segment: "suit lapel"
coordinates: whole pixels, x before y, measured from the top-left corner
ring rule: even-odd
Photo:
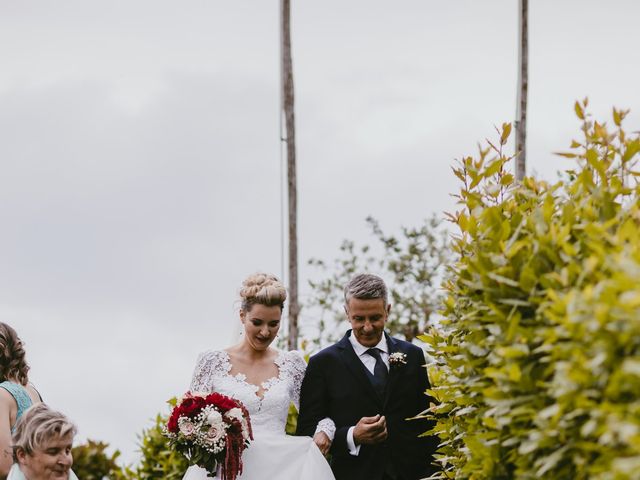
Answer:
[[[354,376],[365,390],[370,398],[374,399],[379,406],[382,406],[382,400],[369,379],[365,370],[366,368],[355,352],[349,340],[350,330],[337,344],[343,362],[352,375]]]
[[[399,368],[391,365],[391,362],[389,362],[389,375],[387,381],[384,398],[383,405],[386,408],[387,403],[397,381],[397,377],[399,376]],[[399,351],[399,344],[396,340],[385,333],[386,338],[389,351],[389,355]]]

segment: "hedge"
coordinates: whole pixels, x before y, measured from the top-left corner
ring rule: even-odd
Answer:
[[[441,326],[423,337],[436,361],[430,370],[433,388],[429,393],[438,401],[431,413],[438,419],[434,431],[442,441],[438,457],[444,471],[436,478],[475,479],[640,479],[640,194],[638,160],[640,139],[623,131],[622,122],[628,112],[614,109],[612,127],[586,114],[587,99],[574,105],[582,126],[581,140],[573,141],[569,152],[558,154],[569,159],[573,167],[552,183],[529,177],[518,183],[507,169],[512,159],[502,152],[510,133],[510,125],[503,125],[500,142],[481,150],[477,158],[463,158],[453,170],[462,184],[458,197],[460,210],[449,215],[458,229],[451,244],[459,258],[451,269]]]

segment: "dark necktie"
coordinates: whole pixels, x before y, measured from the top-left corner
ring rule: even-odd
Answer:
[[[388,370],[382,359],[379,348],[371,348],[365,352],[376,359],[373,376],[377,384],[376,387],[381,391],[383,391],[385,386],[388,375]]]

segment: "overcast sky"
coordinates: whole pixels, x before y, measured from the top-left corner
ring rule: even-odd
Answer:
[[[237,327],[237,290],[243,277],[259,269],[280,274],[279,11],[278,2],[263,0],[103,1],[76,0],[15,2],[0,0],[0,320],[12,324],[26,343],[32,380],[48,402],[78,423],[81,437],[107,441],[135,460],[136,435],[163,406],[166,399],[187,389],[198,351],[228,346]],[[495,137],[494,126],[514,119],[517,72],[517,0],[397,0],[326,0],[322,2],[293,2],[292,31],[297,123],[300,260],[335,257],[342,238],[367,241],[366,215],[376,216],[385,230],[397,231],[401,225],[416,225],[429,214],[452,209],[457,184],[449,169],[454,159],[476,152],[476,142]],[[638,1],[538,0],[530,2],[529,169],[549,179],[570,163],[550,153],[566,148],[579,129],[572,102],[588,95],[596,115],[609,119],[611,106],[631,108],[628,130],[640,130]],[[301,268],[302,293],[312,270]]]

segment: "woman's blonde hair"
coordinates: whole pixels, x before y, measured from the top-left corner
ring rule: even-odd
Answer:
[[[17,381],[23,385],[28,384],[28,375],[29,367],[26,362],[25,353],[22,342],[13,328],[7,324],[0,322],[0,382],[12,379]]]
[[[75,436],[77,430],[75,426],[65,415],[50,408],[45,403],[39,403],[26,410],[16,423],[15,429],[12,436],[14,459],[17,463],[16,451],[21,450],[30,455],[36,450],[41,449],[46,446],[47,442],[54,438],[62,438],[69,435]]]
[[[269,306],[278,306],[283,309],[287,294],[285,287],[274,275],[263,273],[255,273],[245,279],[240,290],[241,306],[242,310],[249,311],[253,305],[258,304]]]

